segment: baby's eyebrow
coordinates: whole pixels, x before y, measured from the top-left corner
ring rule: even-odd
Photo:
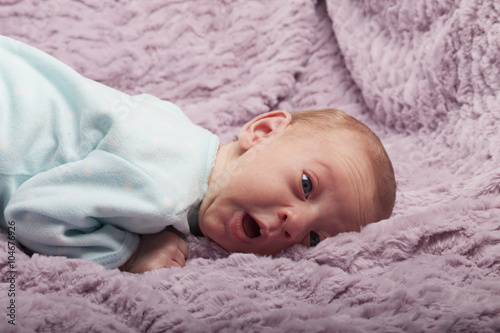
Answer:
[[[327,173],[333,176],[334,175],[334,171],[332,166],[323,161],[319,160],[317,160],[317,163],[325,169],[327,170]]]
[[[317,186],[319,186],[318,190],[321,190],[322,185],[325,179],[330,179],[332,183],[337,183],[337,178],[333,170],[332,166],[322,161],[318,161],[318,163],[325,171],[320,175],[319,173],[315,173],[315,174],[317,178],[318,184]],[[323,175],[327,174],[326,175],[326,176]]]

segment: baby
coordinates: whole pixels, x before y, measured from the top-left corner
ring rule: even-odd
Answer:
[[[46,254],[88,259],[107,267],[132,272],[142,272],[163,267],[184,266],[189,251],[181,235],[189,233],[206,237],[230,252],[248,252],[271,255],[296,244],[313,247],[324,239],[342,232],[359,231],[361,226],[390,217],[394,205],[396,184],[391,163],[380,141],[372,131],[351,116],[336,110],[295,112],[277,111],[261,114],[244,125],[237,140],[222,146],[215,135],[195,125],[173,104],[148,95],[129,96],[81,76],[49,55],[9,38],[0,37],[0,201],[3,213],[0,217],[0,225],[14,231],[17,240],[30,250]]]

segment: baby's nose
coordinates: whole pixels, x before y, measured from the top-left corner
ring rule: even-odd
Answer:
[[[296,211],[291,209],[282,209],[279,214],[279,216],[281,227],[281,231],[285,240],[290,241],[295,240],[303,234],[307,223],[303,216]]]

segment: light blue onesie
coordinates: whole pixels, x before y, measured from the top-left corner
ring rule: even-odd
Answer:
[[[199,204],[207,190],[208,179],[214,164],[219,142],[217,136],[194,124],[173,104],[148,95],[130,96],[83,77],[59,61],[40,51],[17,41],[0,36],[0,203],[3,213],[0,217],[0,225],[6,228],[6,221],[15,224],[16,239],[27,248],[40,253],[92,260],[108,268],[119,267],[132,255],[139,243],[139,234],[156,233],[171,225],[183,233],[188,233],[187,213],[190,207]]]

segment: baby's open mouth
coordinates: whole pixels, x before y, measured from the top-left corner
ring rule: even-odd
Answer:
[[[260,236],[260,227],[256,221],[248,214],[245,214],[242,220],[242,223],[243,229],[248,238],[254,238]]]

